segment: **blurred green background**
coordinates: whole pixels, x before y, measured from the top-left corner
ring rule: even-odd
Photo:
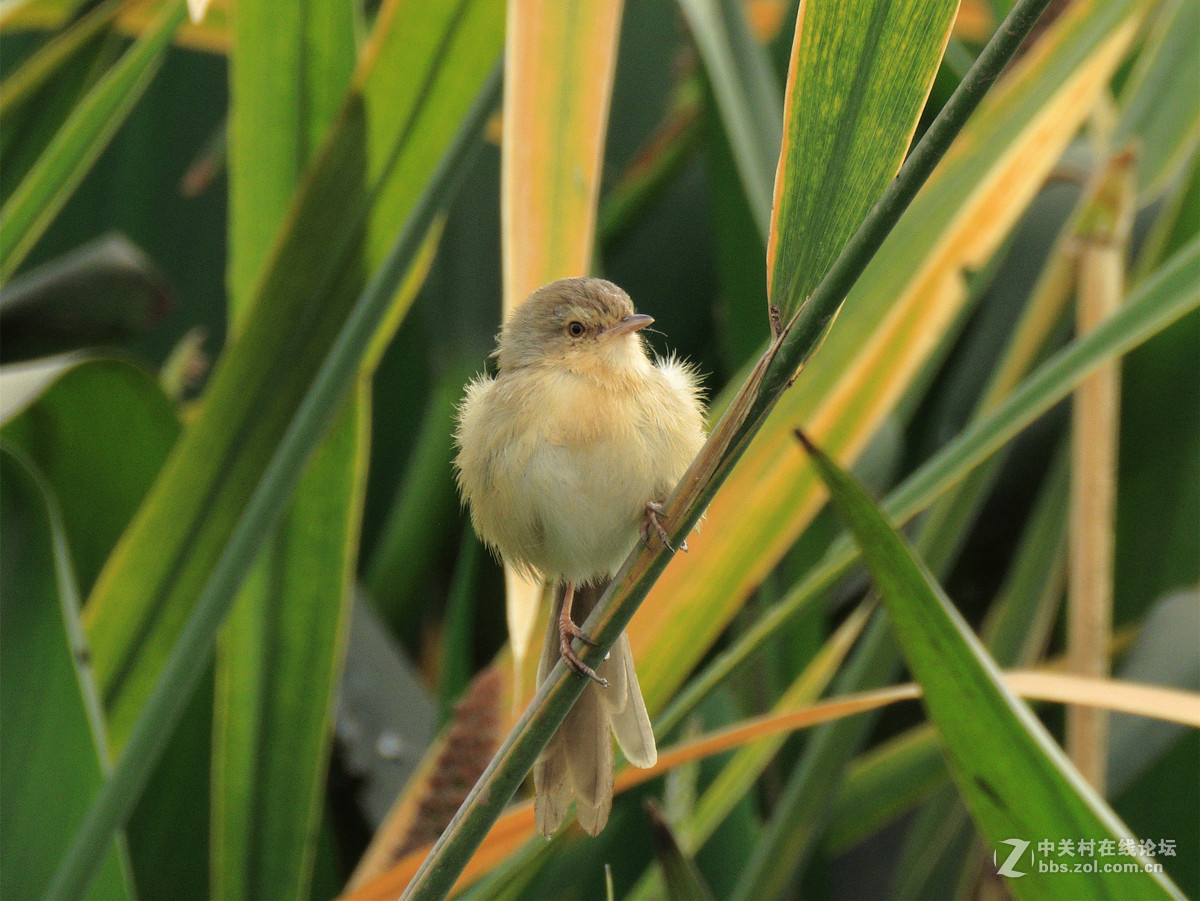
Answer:
[[[180,424],[189,429],[229,335],[229,59],[225,53],[171,46],[140,99],[3,288],[0,298],[0,355],[6,365],[75,350],[134,366],[68,370],[3,425],[5,447],[36,479],[6,468],[6,544],[42,522],[20,498],[49,497],[50,531],[60,510],[81,598],[88,598],[102,565],[156,474]],[[361,499],[361,538],[351,550],[359,612],[330,626],[330,677],[342,685],[339,711],[313,729],[319,800],[295,852],[303,863],[278,897],[333,897],[342,889],[386,812],[474,675],[487,666],[506,643],[502,570],[477,544],[455,494],[450,466],[453,405],[466,378],[484,368],[500,319],[499,145],[489,137],[444,205],[445,223],[428,275],[373,372],[359,436],[369,435]],[[767,340],[765,253],[705,67],[677,5],[630,2],[624,11],[603,171],[596,268],[655,317],[654,348],[694,361],[712,398],[736,383]],[[1010,342],[1045,264],[1108,155],[1132,134],[1157,168],[1154,184],[1141,184],[1128,255],[1132,286],[1200,234],[1198,4],[1181,1],[1125,5],[1145,13],[1136,41],[1112,80],[1112,105],[1093,116],[994,255],[965,276],[970,295],[855,466],[860,477],[881,497],[962,431]],[[1130,353],[1123,362],[1114,589],[1117,671],[1139,681],[1200,690],[1200,315],[1194,310]],[[922,781],[910,773],[891,787],[917,786],[911,800],[878,799],[884,820],[838,805],[834,791],[811,820],[811,848],[783,891],[786,897],[984,897],[999,885],[978,879],[984,852],[963,817],[952,837],[931,827],[953,798],[941,768]],[[143,898],[256,897],[271,848],[252,848],[218,880],[209,778],[214,676],[205,677],[117,852],[134,875],[105,882]],[[1071,417],[1062,403],[1014,440],[941,573],[948,594],[976,627],[1011,580],[1035,514],[1053,484]],[[1185,893],[1200,894],[1200,734],[1128,716],[1112,721],[1109,800],[1138,836],[1176,840],[1178,856],[1160,859]],[[618,898],[631,891],[652,857],[640,797],[666,794],[667,818],[685,822],[696,795],[731,757],[726,754],[619,803],[601,840],[523,857],[482,896],[603,898],[602,864],[613,861]],[[813,659],[868,586],[860,573],[844,581],[829,602],[788,624],[700,706],[696,728],[733,723],[767,710]],[[0,193],[7,202],[84,85],[131,46],[125,28],[104,27],[28,97],[4,108]],[[729,896],[751,851],[791,798],[788,785],[815,747],[802,734],[788,740],[694,860],[715,898]],[[825,510],[774,566],[697,669],[733,643],[820,558],[838,529]],[[8,84],[57,35],[103,4],[13,3],[0,34],[0,74]],[[893,706],[844,747],[843,767],[866,766],[869,754],[925,722],[919,707]],[[779,86],[785,83],[792,28],[773,30],[759,19],[794,20],[795,4],[727,4],[758,25],[759,45]],[[917,135],[948,96],[990,32],[963,28],[953,36]],[[33,557],[13,557],[4,584],[6,628],[19,597],[16,577]],[[68,255],[117,233],[141,252],[108,246],[66,271]],[[1031,592],[1061,597],[1060,560],[1046,564]],[[6,896],[23,897],[12,854],[4,853]],[[1069,314],[1054,327],[1041,358],[1073,334]],[[967,4],[987,24],[1000,19],[1007,2]],[[354,9],[358,55],[376,12]],[[1062,623],[1050,630],[1039,660],[1062,651]],[[20,683],[19,655],[6,660],[4,680]],[[1061,729],[1061,707],[1045,707],[1046,723]],[[37,13],[61,22],[57,28],[32,27]],[[1134,94],[1160,99],[1131,113]],[[315,300],[325,291],[320,271],[312,277]],[[337,647],[348,641],[344,676]]]

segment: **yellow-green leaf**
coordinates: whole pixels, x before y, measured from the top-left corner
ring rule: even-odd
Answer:
[[[787,319],[797,310],[818,283],[901,165],[939,64],[957,8],[957,0],[871,0],[867,2],[812,2],[800,4],[786,90],[784,135],[775,182],[774,203],[767,258],[768,297]]]
[[[171,0],[145,36],[132,46],[71,112],[50,143],[0,210],[4,226],[0,233],[0,283],[10,278],[70,196],[142,94],[157,70],[176,30],[186,16],[182,0]]]
[[[1047,872],[1038,867],[1032,855],[1022,860],[1011,852],[1023,841],[1022,850],[1043,841],[1059,841],[1136,839],[1101,798],[1085,783],[1031,710],[1010,691],[994,661],[933,578],[857,483],[804,438],[815,467],[830,492],[832,506],[855,537],[879,590],[906,663],[923,690],[923,704],[941,736],[949,768],[982,834],[1008,866],[1006,885],[1019,897],[1156,898],[1183,897],[1164,875],[1141,869],[1136,872]]]
[[[987,96],[943,162],[854,287],[820,349],[780,401],[708,508],[703,529],[688,540],[693,551],[672,560],[631,622],[630,637],[650,710],[658,709],[723,630],[753,588],[770,571],[820,507],[824,494],[807,461],[795,453],[791,429],[801,423],[831,454],[846,462],[856,458],[917,374],[967,297],[961,271],[982,265],[1006,235],[1096,101],[1131,43],[1146,4],[1138,1],[1079,0],[1044,36],[1016,70]],[[673,626],[677,616],[686,616],[693,627],[685,632]]]
[[[600,182],[623,0],[580,3],[557,0],[512,0],[508,9],[501,175],[503,306],[505,316],[539,287],[558,278],[590,275]],[[540,586],[506,566],[506,613],[516,666],[521,666],[535,632]]]
[[[199,413],[175,449],[142,509],[105,567],[84,613],[94,648],[98,679],[111,717],[112,741],[121,746],[208,574],[357,296],[365,269],[378,265],[392,236],[408,216],[489,71],[500,45],[502,12],[496,0],[464,0],[452,6],[386,3],[378,15],[375,35],[360,60],[352,88],[273,249],[239,339],[217,364]],[[381,225],[363,236],[368,217]],[[401,68],[412,77],[394,79]]]

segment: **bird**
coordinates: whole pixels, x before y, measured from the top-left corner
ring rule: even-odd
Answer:
[[[512,313],[496,338],[496,375],[480,374],[469,382],[457,412],[455,473],[460,495],[480,539],[497,556],[520,571],[554,584],[554,603],[538,668],[539,685],[561,657],[577,672],[591,680],[534,765],[535,817],[539,831],[548,837],[558,830],[575,798],[577,820],[586,832],[596,836],[608,821],[613,793],[613,735],[629,763],[648,768],[658,760],[653,732],[637,678],[627,635],[623,631],[602,663],[592,670],[576,654],[571,640],[593,643],[579,625],[639,540],[649,545],[652,534],[671,548],[662,520],[663,504],[706,440],[704,404],[697,369],[672,355],[662,358],[650,355],[640,332],[655,320],[635,310],[627,292],[605,279],[583,277],[560,279],[537,289]]]

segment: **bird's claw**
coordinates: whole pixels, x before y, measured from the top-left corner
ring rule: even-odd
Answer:
[[[572,638],[577,638],[586,645],[593,647],[598,643],[593,640],[577,625],[568,617],[566,618],[560,618],[560,635],[563,639],[568,641]]]
[[[671,543],[668,534],[662,524],[660,519],[665,513],[665,509],[662,504],[651,501],[646,504],[645,511],[645,517],[640,529],[642,545],[649,549],[649,536],[651,527],[655,531],[665,547],[673,553],[677,550]],[[687,548],[686,540],[681,543],[679,550],[686,552]]]
[[[607,680],[601,677],[577,655],[571,644],[571,639],[576,638],[588,646],[595,646],[596,642],[585,633],[568,617],[559,617],[560,643],[560,655],[570,668],[582,675],[587,677],[606,689],[609,684]]]

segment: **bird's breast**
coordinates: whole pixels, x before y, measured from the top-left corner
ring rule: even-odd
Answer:
[[[546,575],[576,582],[588,582],[614,574],[636,543],[647,501],[663,501],[703,441],[702,419],[693,396],[675,389],[657,370],[651,380],[623,379],[609,383],[557,373],[529,373],[499,379],[471,402],[461,421],[462,458],[486,460],[486,465],[464,466],[462,482],[480,535],[512,563],[532,565]],[[469,479],[467,471],[488,473],[478,480]]]
[[[651,501],[665,479],[643,428],[645,421],[635,392],[585,385],[554,392],[554,399],[547,401],[546,416],[540,416],[539,440],[534,443],[526,475],[537,503],[544,536],[542,570],[573,581],[590,581],[614,573],[634,545],[646,502]]]

